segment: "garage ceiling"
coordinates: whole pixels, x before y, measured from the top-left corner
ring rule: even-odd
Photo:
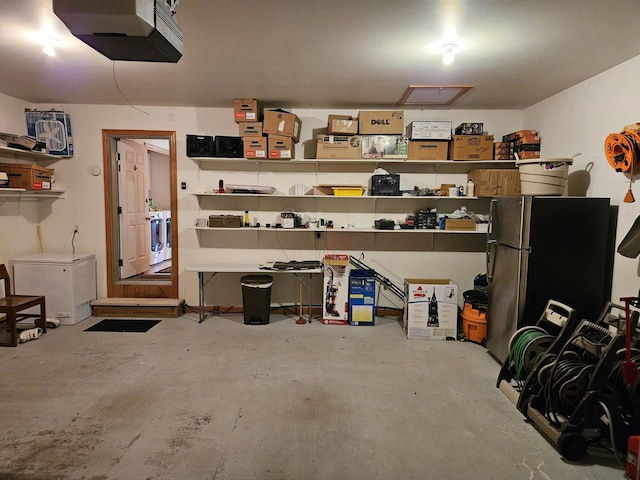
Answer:
[[[233,97],[260,98],[267,107],[300,108],[393,108],[410,84],[471,84],[475,87],[453,104],[452,108],[479,109],[522,109],[640,54],[640,3],[636,0],[322,0],[182,0],[177,6],[177,22],[184,34],[184,55],[177,64],[111,61],[75,38],[52,12],[51,0],[3,0],[0,4],[0,92],[35,103],[125,104],[146,105],[230,107]],[[34,35],[46,28],[58,38],[55,57],[46,56]],[[454,31],[457,38],[456,61],[451,65],[443,66],[441,48]]]

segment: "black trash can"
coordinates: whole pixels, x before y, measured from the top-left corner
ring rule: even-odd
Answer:
[[[264,325],[269,323],[270,315],[271,286],[273,282],[272,276],[266,275],[246,275],[241,278],[243,301],[244,325]]]

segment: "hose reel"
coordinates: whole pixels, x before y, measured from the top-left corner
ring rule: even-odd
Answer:
[[[607,136],[604,143],[604,151],[606,159],[612,168],[618,173],[630,173],[630,182],[628,191],[624,199],[624,203],[632,203],[635,201],[631,187],[634,175],[634,170],[640,168],[640,124],[634,124],[623,128],[622,132],[618,133],[612,133]]]

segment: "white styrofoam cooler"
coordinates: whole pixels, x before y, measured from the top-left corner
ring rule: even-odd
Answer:
[[[43,253],[13,259],[14,281],[14,290],[16,294],[33,295],[45,295],[46,313],[48,317],[53,317],[58,319],[62,325],[73,325],[91,316],[91,302],[96,299],[96,262],[94,254]]]

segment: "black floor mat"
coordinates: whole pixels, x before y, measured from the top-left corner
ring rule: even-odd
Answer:
[[[83,331],[117,332],[131,332],[142,333],[146,332],[160,322],[160,320],[121,319],[105,319]]]

